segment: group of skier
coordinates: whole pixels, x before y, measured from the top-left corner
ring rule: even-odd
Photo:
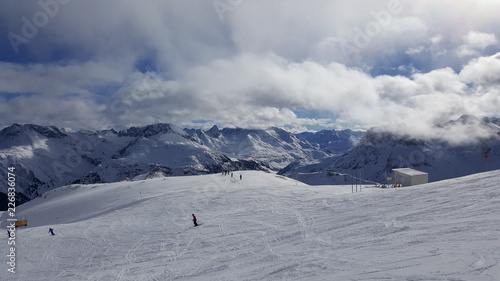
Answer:
[[[230,175],[232,179],[233,177],[233,172],[228,171],[224,171],[223,170],[222,175]],[[240,173],[240,180],[242,180],[242,176]]]

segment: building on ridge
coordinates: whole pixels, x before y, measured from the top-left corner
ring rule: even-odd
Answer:
[[[395,175],[395,180],[403,186],[412,186],[420,184],[428,183],[428,173],[427,173],[409,168],[398,168],[396,169],[392,169]]]

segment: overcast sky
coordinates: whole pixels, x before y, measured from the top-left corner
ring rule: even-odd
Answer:
[[[165,122],[185,127],[232,127],[261,128],[276,126],[300,131],[337,128],[367,129],[374,126],[404,124],[425,131],[432,124],[458,118],[463,114],[497,117],[500,113],[500,0],[423,0],[415,1],[381,0],[349,1],[327,0],[177,0],[56,0],[22,1],[0,0],[0,128],[16,123],[31,123],[79,129],[123,128]]]

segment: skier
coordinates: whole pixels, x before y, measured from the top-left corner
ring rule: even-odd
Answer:
[[[195,228],[197,225],[198,227],[197,220],[197,219],[195,215],[193,213],[192,215],[192,220],[194,223]]]
[[[240,180],[242,180],[242,175],[240,173]]]
[[[54,233],[54,229],[51,228],[50,227],[48,232],[52,234],[50,235],[56,235]]]
[[[8,238],[11,238],[11,233],[8,229],[7,233],[8,231]]]

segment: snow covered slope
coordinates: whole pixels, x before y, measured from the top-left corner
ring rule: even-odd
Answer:
[[[365,188],[360,192],[351,194],[351,186],[308,186],[291,179],[264,172],[245,171],[236,173],[235,177],[216,175],[158,178],[147,180],[118,182],[110,184],[74,185],[57,188],[17,208],[17,215],[28,219],[30,227],[16,229],[16,274],[6,273],[8,248],[6,235],[0,244],[4,271],[0,276],[1,281],[36,280],[231,280],[477,280],[486,281],[500,280],[500,218],[497,213],[500,206],[500,171],[496,171],[406,188],[390,189]],[[201,225],[195,228],[190,220],[192,213],[196,214]],[[0,216],[1,226],[5,230],[6,212]],[[56,236],[47,233],[49,227],[54,227]]]

